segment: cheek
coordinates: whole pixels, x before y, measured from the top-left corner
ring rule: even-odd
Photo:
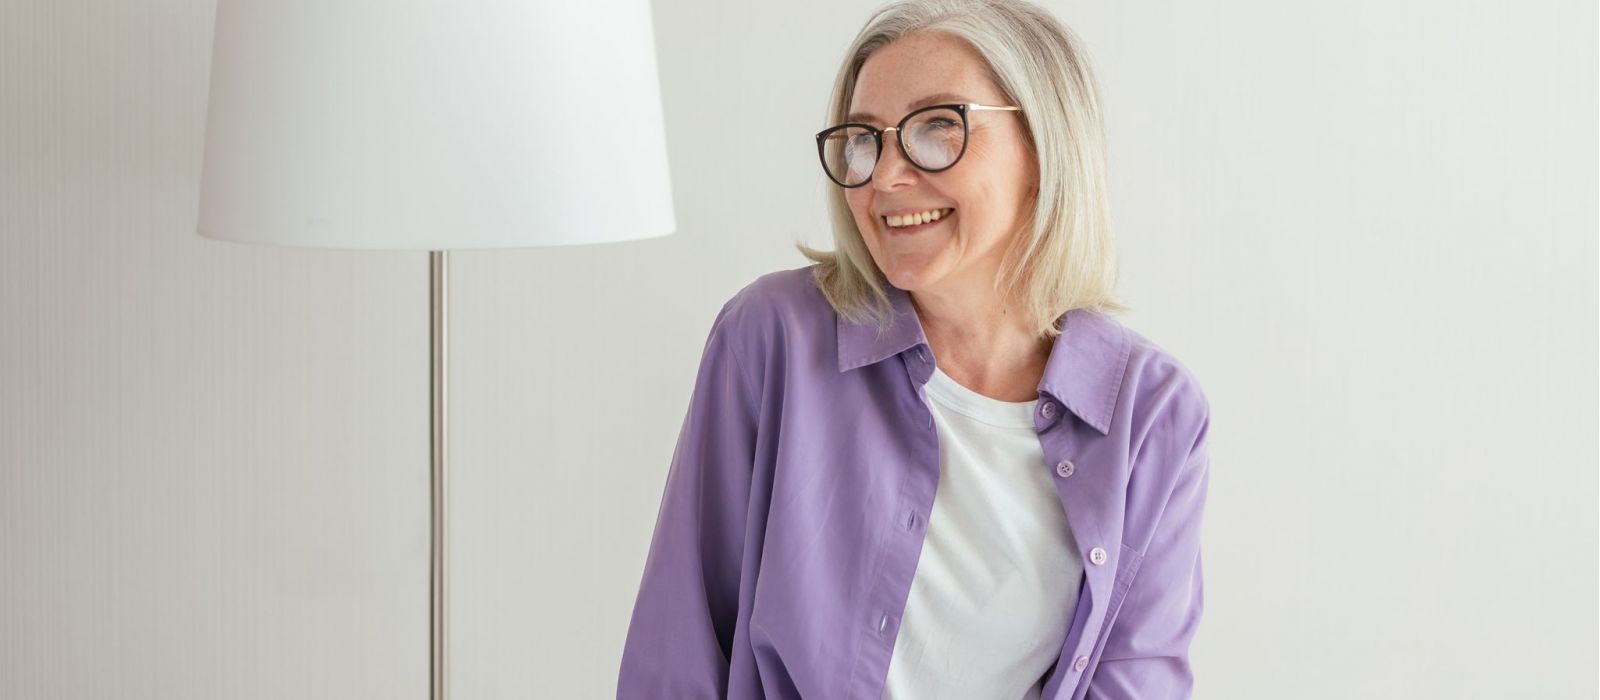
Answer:
[[[873,224],[873,216],[870,212],[870,205],[862,198],[851,197],[847,196],[847,200],[852,214],[862,232],[869,234],[877,229]]]

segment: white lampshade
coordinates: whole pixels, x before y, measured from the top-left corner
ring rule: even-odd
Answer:
[[[524,247],[610,242],[667,235],[675,229],[649,0],[520,1],[368,0],[220,0],[217,8],[198,228],[205,237],[242,242],[345,249],[433,250]]]

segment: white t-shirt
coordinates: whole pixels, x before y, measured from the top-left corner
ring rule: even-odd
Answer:
[[[938,434],[941,472],[924,542],[892,654],[883,699],[888,700],[924,700],[1039,699],[1047,670],[1058,659],[1079,595],[1083,572],[1050,467],[1046,465],[1032,416],[1038,401],[1005,402],[969,390],[936,368],[925,386]]]

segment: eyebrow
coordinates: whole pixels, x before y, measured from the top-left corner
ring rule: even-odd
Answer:
[[[910,104],[908,112],[923,107],[944,102],[971,102],[967,98],[951,93],[936,93],[916,100]],[[846,116],[846,121],[854,122],[863,121],[878,121],[876,116],[863,112],[853,112]]]

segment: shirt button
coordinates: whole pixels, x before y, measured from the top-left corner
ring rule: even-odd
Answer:
[[[879,633],[885,631],[889,618],[886,614],[880,618]]]
[[[1093,564],[1098,565],[1104,564],[1107,559],[1107,554],[1106,550],[1100,547],[1094,547],[1090,553],[1090,560]]]
[[[1078,671],[1082,671],[1087,667],[1089,660],[1087,656],[1080,656],[1074,661],[1073,666],[1074,670]]]
[[[1064,459],[1057,464],[1056,471],[1062,477],[1070,477],[1074,472],[1075,468],[1072,462],[1069,460]]]
[[[1054,417],[1056,410],[1054,403],[1050,401],[1044,401],[1040,409],[1043,417],[1049,419]]]

